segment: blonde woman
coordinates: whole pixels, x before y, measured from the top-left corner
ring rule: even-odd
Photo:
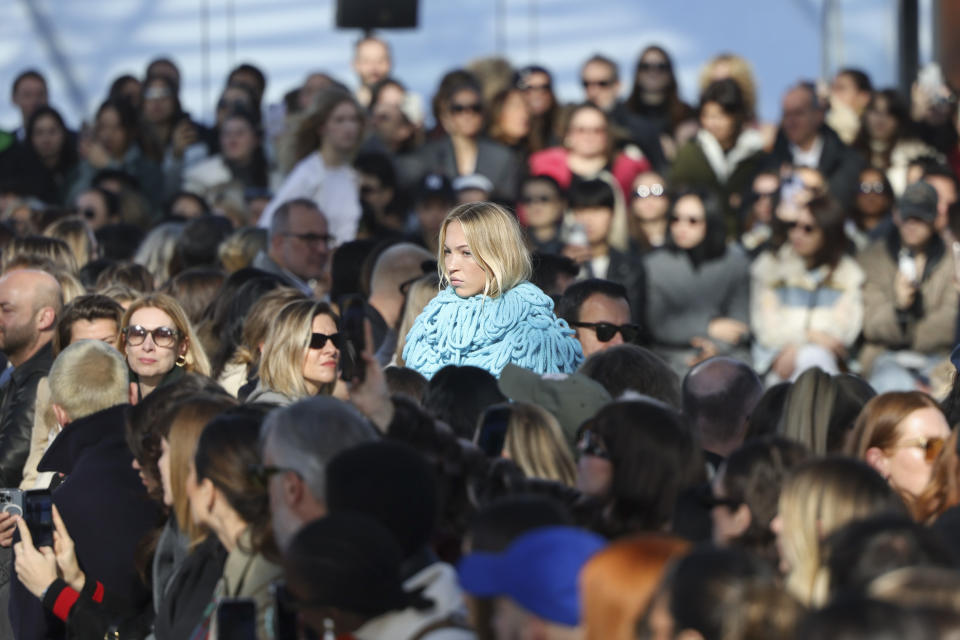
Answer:
[[[518,402],[498,405],[488,408],[478,425],[474,440],[490,457],[505,457],[516,463],[527,477],[551,480],[573,487],[577,479],[576,468],[572,455],[565,442],[560,425],[554,416],[537,405]]]
[[[780,568],[786,575],[786,587],[802,604],[809,606],[824,605],[827,594],[826,572],[822,570],[824,559],[824,540],[832,533],[850,522],[881,513],[907,514],[903,503],[881,476],[864,463],[847,458],[834,457],[815,460],[802,465],[787,479],[780,496],[778,513],[771,524],[780,554]]]
[[[74,274],[78,272],[78,263],[69,245],[61,239],[43,236],[33,235],[34,236],[17,237],[10,241],[3,250],[2,260],[0,264],[4,273],[15,263],[23,263],[23,261],[34,261],[39,258],[49,260],[56,267]]]
[[[459,205],[449,213],[441,226],[438,251],[441,291],[424,309],[407,335],[403,355],[406,365],[428,378],[445,365],[471,365],[485,369],[497,377],[509,362],[542,373],[569,373],[576,370],[583,358],[581,347],[568,325],[554,315],[552,300],[528,280],[532,272],[531,259],[516,218],[500,206],[486,201]]]
[[[67,244],[71,251],[79,269],[98,257],[98,246],[92,230],[86,221],[81,216],[69,216],[60,219],[47,226],[43,233],[45,237],[61,240]]]
[[[393,364],[402,367],[406,365],[402,355],[406,344],[406,336],[412,327],[416,319],[431,300],[439,293],[439,276],[435,273],[430,273],[419,278],[409,285],[400,324],[398,331],[398,341]]]
[[[266,402],[286,405],[300,399],[319,394],[330,395],[337,381],[342,347],[338,329],[339,319],[328,304],[305,299],[289,303],[282,308],[272,324],[263,347],[259,371],[260,379],[257,387],[248,398],[247,402]]]
[[[174,298],[165,294],[150,294],[134,301],[125,311],[118,340],[118,350],[125,355],[131,371],[131,382],[136,384],[139,398],[143,398],[158,387],[178,380],[184,372],[193,372],[207,376],[211,375],[209,362],[182,307]]]

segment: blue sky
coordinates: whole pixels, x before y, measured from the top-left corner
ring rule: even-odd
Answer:
[[[821,68],[820,25],[821,0],[588,0],[421,0],[419,29],[385,32],[394,49],[396,75],[428,99],[441,73],[478,57],[502,53],[518,65],[537,61],[553,70],[561,98],[572,101],[581,97],[577,73],[582,60],[599,51],[619,61],[623,78],[630,79],[637,54],[647,44],[660,43],[674,55],[684,98],[695,103],[697,74],[706,59],[720,51],[733,51],[752,61],[759,86],[759,112],[762,119],[777,119],[782,90],[802,78],[817,78]],[[193,116],[208,119],[227,70],[233,63],[251,59],[269,72],[268,102],[275,102],[312,70],[326,70],[351,85],[355,82],[349,67],[351,45],[358,32],[333,30],[334,0],[7,0],[0,23],[0,127],[16,127],[19,116],[9,103],[7,86],[19,70],[32,66],[44,70],[51,82],[52,100],[73,125],[94,111],[114,76],[127,72],[141,73],[148,59],[160,53],[171,54],[180,65],[184,78],[182,101]],[[895,84],[896,0],[841,0],[842,46],[832,65],[863,66],[879,86]],[[75,106],[49,50],[36,35],[27,2],[46,20],[84,96]],[[203,57],[203,33],[209,36],[209,56]],[[210,9],[205,33],[200,6]],[[930,0],[921,1],[921,11],[929,10]],[[922,42],[928,50],[930,40],[924,32]]]

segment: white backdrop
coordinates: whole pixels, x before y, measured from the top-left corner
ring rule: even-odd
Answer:
[[[227,70],[237,62],[252,60],[269,74],[267,102],[276,102],[311,70],[325,70],[350,85],[356,83],[348,65],[358,31],[336,31],[333,26],[335,0],[0,0],[0,127],[13,128],[19,124],[19,115],[9,103],[9,85],[18,71],[33,66],[46,73],[51,86],[51,100],[74,125],[94,111],[113,78],[122,73],[141,74],[147,61],[158,54],[170,55],[180,65],[183,77],[182,102],[195,117],[208,119]],[[581,98],[577,72],[582,60],[598,51],[620,61],[622,77],[629,80],[639,51],[648,44],[659,43],[673,54],[685,99],[696,102],[696,78],[703,62],[717,52],[730,50],[752,60],[759,85],[759,113],[763,119],[777,119],[782,89],[801,78],[816,78],[821,68],[819,0],[420,0],[420,29],[384,32],[394,49],[395,75],[428,99],[441,73],[477,57],[501,53],[519,65],[538,61],[553,70],[561,99],[570,100]],[[837,63],[865,68],[879,87],[895,83],[895,0],[841,0],[842,47]],[[924,58],[929,57],[930,42],[925,28],[920,39]],[[931,0],[920,3],[924,19]],[[204,33],[208,34],[208,56],[204,57]],[[73,92],[65,77],[75,78]],[[506,18],[497,21],[499,6]]]

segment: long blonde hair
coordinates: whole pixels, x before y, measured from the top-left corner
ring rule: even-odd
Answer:
[[[97,245],[94,235],[87,222],[81,216],[67,216],[56,221],[47,226],[43,232],[43,236],[62,240],[67,244],[75,258],[78,267],[81,268],[97,257]]]
[[[244,321],[241,343],[237,348],[233,361],[246,365],[248,373],[252,373],[253,369],[258,366],[261,358],[261,352],[276,316],[282,308],[291,302],[306,299],[303,293],[291,287],[280,287],[263,295],[251,308]]]
[[[852,521],[882,513],[894,513],[906,515],[906,509],[902,501],[879,474],[863,462],[843,457],[828,457],[807,462],[798,467],[785,482],[779,501],[779,514],[781,533],[781,551],[790,567],[786,580],[787,589],[804,605],[823,605],[827,595],[827,577],[823,565],[823,540],[836,530]]]
[[[438,266],[441,287],[449,285],[449,276],[446,270],[444,258],[444,246],[448,226],[455,221],[460,223],[474,259],[487,276],[483,296],[496,297],[532,276],[532,263],[523,235],[516,217],[499,205],[489,202],[476,202],[459,205],[448,213],[441,226],[438,247]]]
[[[206,376],[210,376],[211,370],[209,361],[182,306],[172,297],[166,294],[158,293],[153,293],[133,301],[123,315],[118,340],[118,350],[122,353],[126,353],[126,337],[124,331],[129,325],[130,319],[134,312],[143,308],[155,308],[164,312],[172,319],[179,334],[176,348],[185,341],[187,345],[183,366],[185,371],[197,373]]]
[[[521,468],[527,477],[540,478],[559,482],[568,486],[575,486],[577,478],[576,468],[572,455],[565,442],[562,430],[556,418],[546,410],[534,404],[518,402],[505,405],[510,411],[504,449],[505,454]]]
[[[400,324],[398,330],[397,348],[395,354],[396,366],[405,366],[405,362],[402,356],[406,341],[406,336],[412,327],[416,319],[430,301],[439,293],[439,276],[435,272],[423,276],[412,283],[408,289]]]
[[[317,315],[328,315],[339,328],[339,318],[327,303],[305,299],[291,302],[282,308],[276,318],[264,344],[259,372],[262,385],[266,388],[296,399],[304,398],[313,395],[303,376],[303,366],[312,335],[312,322]],[[316,393],[320,395],[328,395],[332,392],[334,383],[322,386]]]

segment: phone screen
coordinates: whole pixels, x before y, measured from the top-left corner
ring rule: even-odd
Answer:
[[[24,494],[24,518],[29,528],[35,547],[53,546],[53,537],[52,496],[48,490],[30,490]]]
[[[256,606],[253,600],[248,598],[239,598],[235,599],[222,599],[217,606],[217,637],[232,640],[256,640],[257,636],[256,629]]]

